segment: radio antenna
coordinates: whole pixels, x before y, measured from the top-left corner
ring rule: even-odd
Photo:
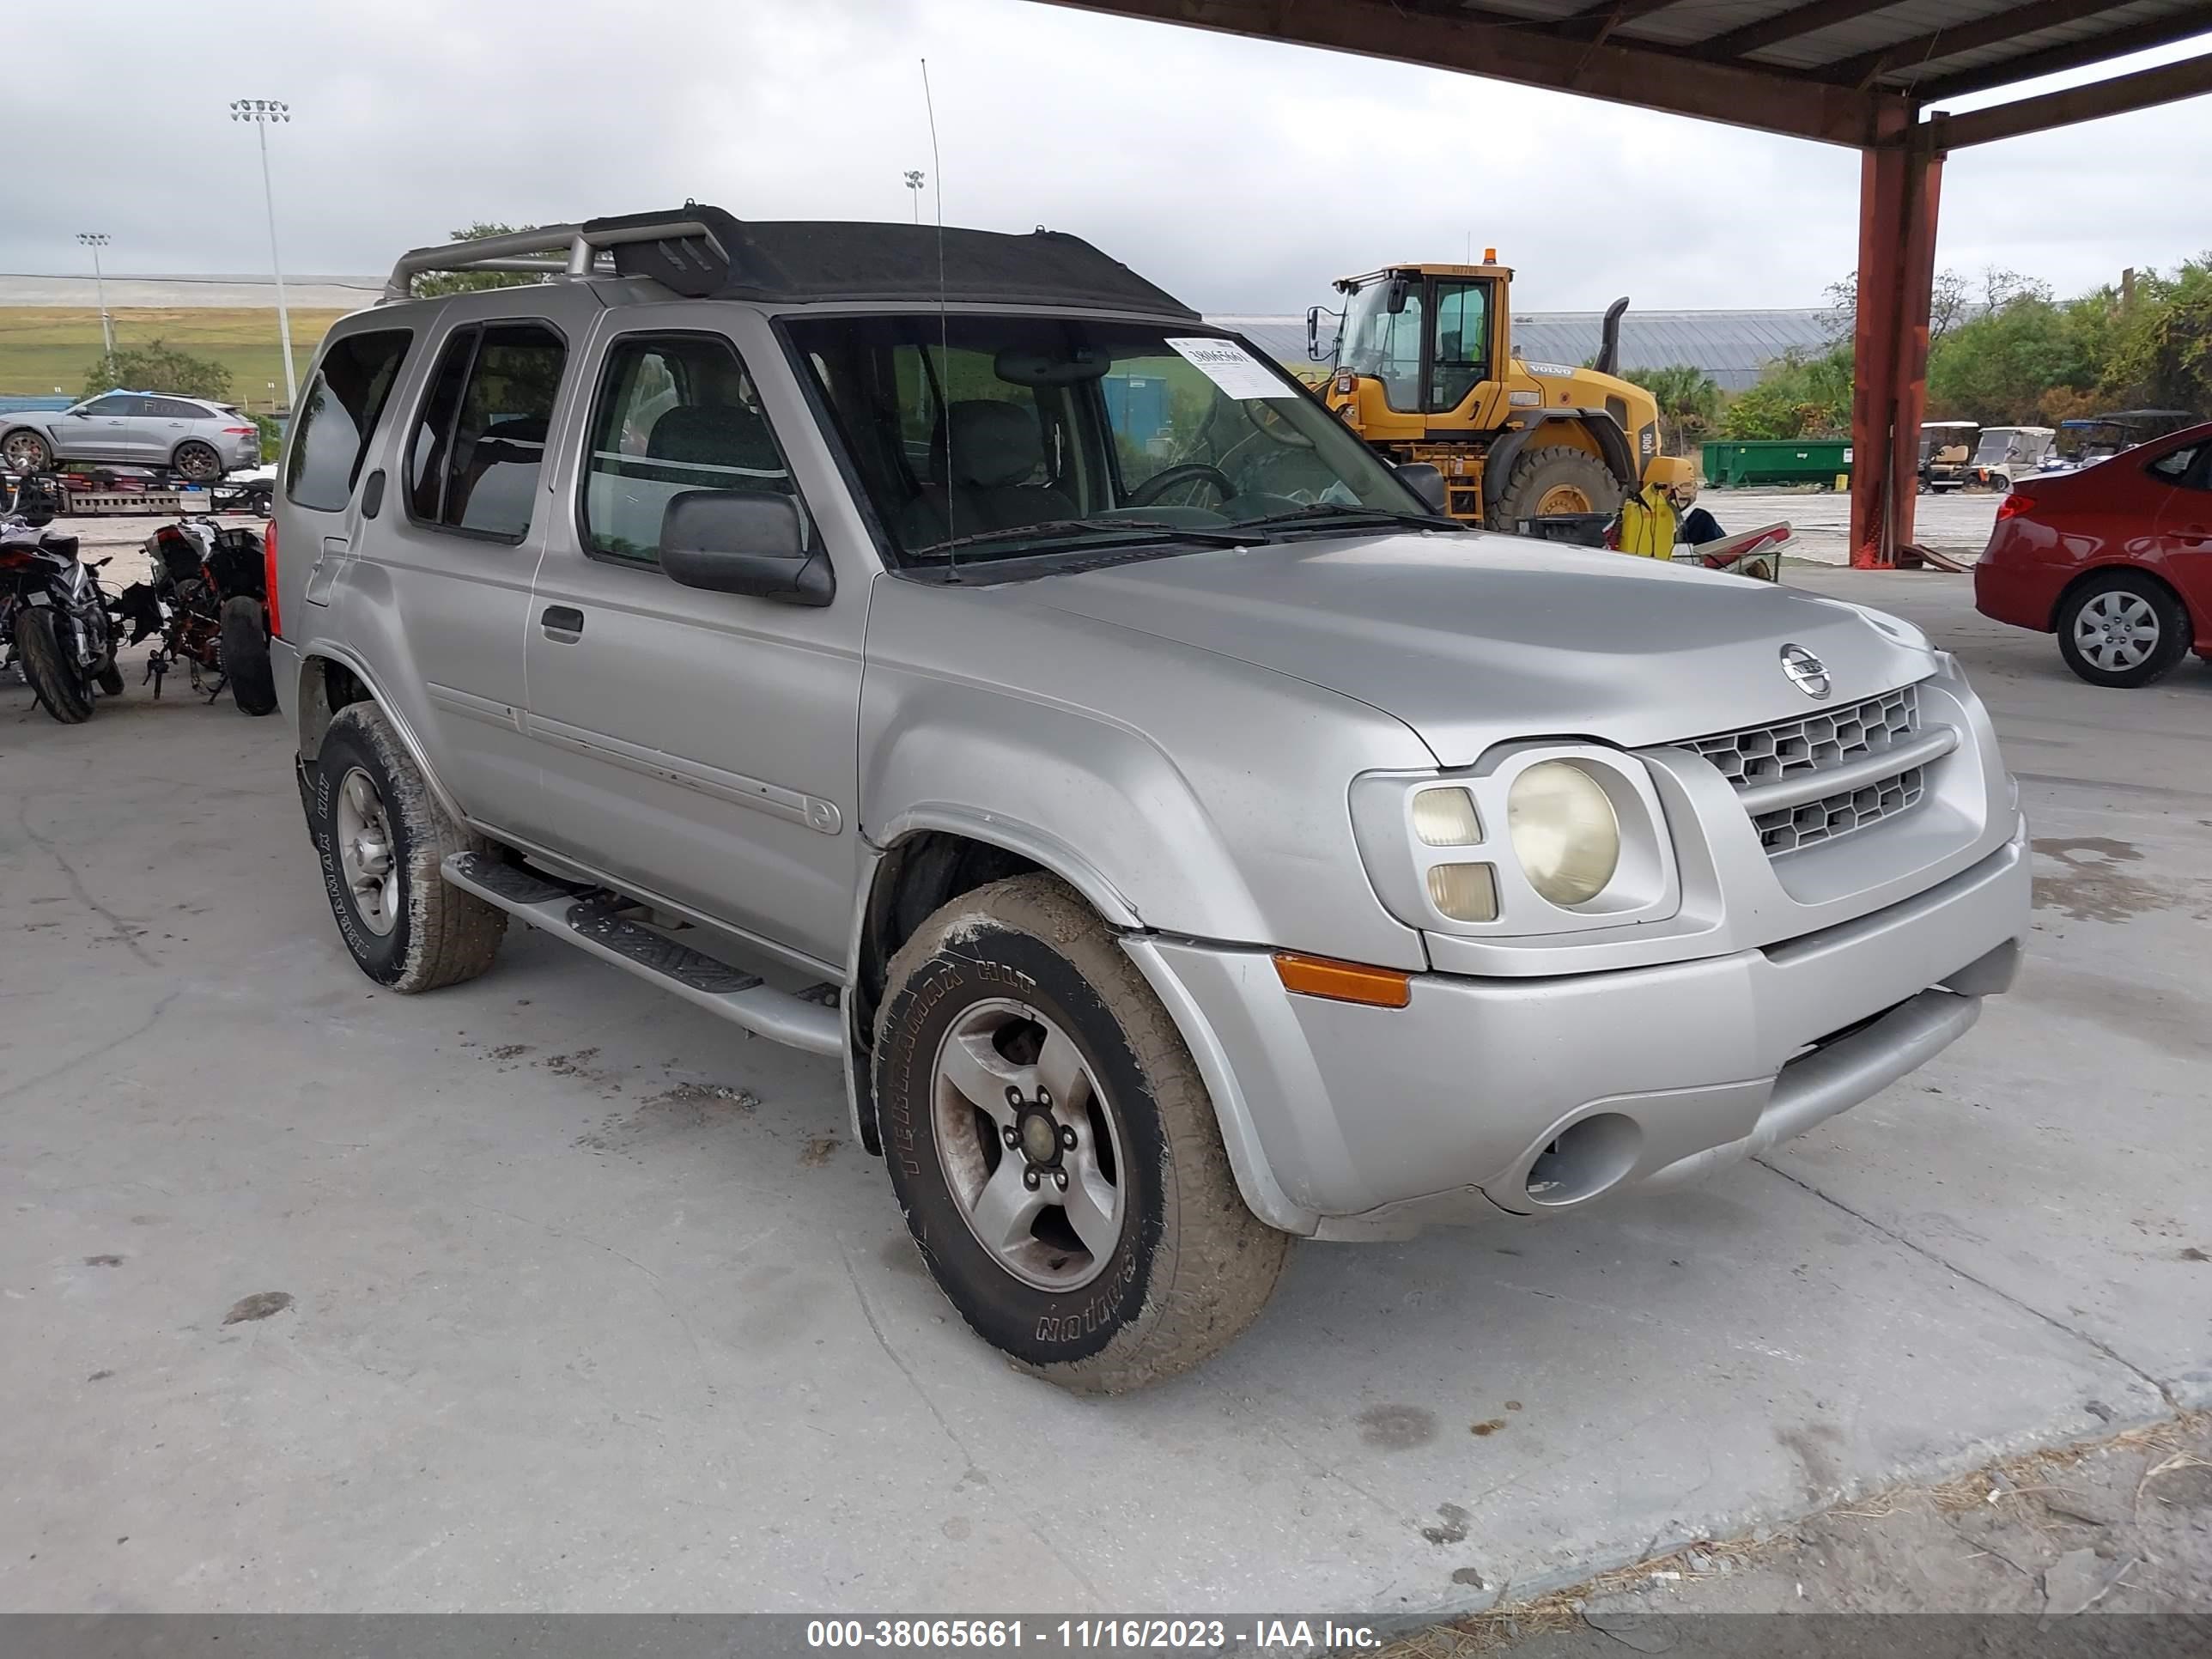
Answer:
[[[940,355],[936,379],[945,435],[942,477],[945,488],[948,574],[957,580],[957,550],[955,520],[957,485],[951,463],[952,436],[951,404],[946,388],[949,378],[949,310],[946,280],[942,187],[943,172],[926,56],[920,60],[931,142],[939,297]]]

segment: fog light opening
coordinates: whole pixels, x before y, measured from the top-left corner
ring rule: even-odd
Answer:
[[[1534,1160],[1525,1180],[1525,1194],[1533,1204],[1558,1206],[1578,1203],[1611,1188],[1626,1177],[1635,1165],[1641,1142],[1641,1128],[1633,1119],[1618,1113],[1601,1113],[1577,1121],[1561,1132]]]

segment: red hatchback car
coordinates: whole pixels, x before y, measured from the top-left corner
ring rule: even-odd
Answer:
[[[2081,678],[2099,686],[2136,687],[2157,681],[2191,651],[2212,659],[2212,422],[2172,433],[2073,472],[2022,478],[2000,504],[1991,539],[1975,569],[1976,605],[1981,613],[2000,622],[2057,635],[2064,662]]]

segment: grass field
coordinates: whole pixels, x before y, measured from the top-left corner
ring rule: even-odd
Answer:
[[[118,350],[160,339],[177,349],[218,362],[231,373],[233,400],[264,413],[271,408],[270,385],[281,402],[283,387],[276,314],[273,308],[118,309],[111,311]],[[97,310],[42,307],[0,307],[0,393],[76,395],[103,351]],[[318,343],[343,311],[294,309],[289,313],[296,368],[303,377]]]

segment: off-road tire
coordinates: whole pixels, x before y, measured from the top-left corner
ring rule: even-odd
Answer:
[[[2164,678],[2191,652],[2193,630],[2187,609],[2172,590],[2156,579],[2136,571],[2118,569],[2089,577],[2068,593],[2059,608],[2056,631],[2062,659],[2071,671],[2091,685],[2111,689],[2131,689],[2147,686]],[[2145,602],[2156,618],[2160,635],[2147,659],[2132,667],[2115,670],[2101,667],[2087,659],[2073,635],[2081,611],[2100,597],[2116,592],[2131,595]]]
[[[0,441],[0,462],[4,462],[6,468],[20,476],[49,471],[52,469],[55,459],[52,444],[34,432],[18,429]]]
[[[178,447],[172,457],[172,469],[192,483],[205,484],[220,482],[226,471],[220,455],[211,446],[198,441],[189,441]]]
[[[1240,1198],[1207,1091],[1175,1025],[1103,922],[1072,890],[1053,878],[1030,874],[963,894],[928,918],[892,959],[875,1030],[874,1094],[886,1160],[907,1222],[933,1277],[969,1326],[1029,1372],[1079,1394],[1129,1391],[1194,1368],[1230,1343],[1259,1316],[1282,1273],[1293,1239],[1257,1220]],[[942,1036],[975,1003],[1011,998],[1034,1007],[1073,1036],[1119,1127],[1125,1218],[1118,1245],[1091,1282],[1065,1293],[1040,1290],[1015,1277],[979,1243],[954,1200],[937,1142],[936,1062]]]
[[[435,799],[379,708],[360,701],[343,707],[330,722],[313,766],[307,812],[327,894],[342,939],[356,963],[372,981],[405,994],[430,990],[473,979],[490,966],[506,927],[506,912],[443,881],[441,866],[446,855],[467,851],[494,853],[492,844],[459,827]],[[390,933],[380,935],[362,921],[343,875],[337,842],[335,802],[338,783],[356,767],[367,774],[382,801],[402,878],[402,907]]]
[[[94,705],[90,687],[70,665],[59,643],[50,607],[25,605],[17,610],[15,624],[17,653],[26,678],[40,702],[54,720],[64,724],[79,724],[91,719]]]
[[[1588,513],[1610,514],[1619,508],[1626,490],[1602,461],[1583,450],[1568,445],[1553,445],[1529,450],[1516,459],[1493,514],[1496,528],[1510,531],[1521,520],[1539,516],[1545,496],[1561,489],[1578,489],[1588,503]]]
[[[226,601],[221,613],[221,662],[236,706],[247,715],[264,716],[277,708],[277,697],[270,654],[264,610],[260,600],[240,593]]]

